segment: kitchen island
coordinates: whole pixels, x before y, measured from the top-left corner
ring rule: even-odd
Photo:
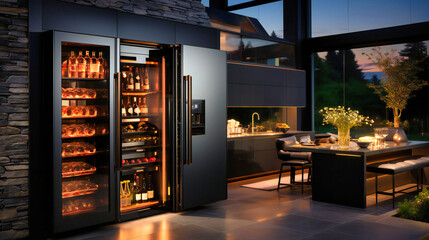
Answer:
[[[228,135],[227,142],[227,161],[228,165],[227,172],[228,181],[234,181],[254,177],[272,174],[278,172],[281,164],[277,157],[277,151],[275,146],[275,142],[277,138],[285,137],[294,135],[298,137],[305,135],[309,135],[313,138],[315,132],[309,131],[300,131],[290,130],[286,133],[280,132],[255,132],[254,134],[248,133]]]
[[[308,146],[295,145],[285,148],[289,151],[297,151],[312,152],[313,171],[312,182],[312,199],[318,201],[326,202],[355,207],[365,208],[367,206],[366,197],[368,193],[367,188],[367,182],[373,175],[367,175],[366,165],[377,162],[385,162],[409,156],[424,155],[429,155],[429,142],[417,141],[410,141],[405,143],[387,142],[385,147],[379,147],[359,148],[356,143],[351,143],[349,150],[340,149],[338,145],[330,144],[324,144],[312,147]],[[410,173],[408,181],[414,182],[415,178]],[[427,177],[427,169],[425,174]]]

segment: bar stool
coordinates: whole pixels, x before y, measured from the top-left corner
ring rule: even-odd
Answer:
[[[279,191],[281,185],[285,185],[292,188],[296,184],[295,179],[295,168],[301,168],[302,173],[301,176],[301,189],[303,194],[304,188],[304,169],[307,168],[309,169],[308,180],[307,178],[307,183],[309,183],[311,178],[311,152],[298,152],[284,151],[285,147],[292,145],[298,144],[295,136],[290,137],[277,139],[276,143],[276,147],[278,152],[278,158],[282,161],[280,169],[278,185],[277,191]],[[281,178],[283,171],[283,166],[290,166],[291,170],[290,182],[289,184],[281,183]]]

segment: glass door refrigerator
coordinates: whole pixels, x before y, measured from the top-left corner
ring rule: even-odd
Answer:
[[[114,48],[115,39],[67,33],[53,32],[54,51],[53,116],[53,157],[53,196],[54,232],[61,232],[107,222],[114,221],[115,215],[114,178],[114,135],[113,122],[114,118],[113,99],[113,60],[115,59]]]
[[[120,221],[152,214],[166,210],[171,194],[169,179],[170,173],[169,169],[171,159],[167,157],[167,137],[166,84],[166,57],[155,53],[161,52],[160,47],[145,45],[137,45],[125,42],[120,45],[120,53],[119,72],[116,77],[117,103],[117,142],[118,196],[119,214],[118,218]]]

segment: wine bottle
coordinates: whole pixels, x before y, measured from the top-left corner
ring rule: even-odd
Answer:
[[[148,201],[151,201],[154,197],[154,191],[152,185],[151,179],[151,175],[149,173],[148,178],[147,193],[148,197]]]
[[[99,77],[99,62],[97,58],[96,59],[95,51],[92,51],[92,57],[90,59],[90,74],[89,78],[93,78],[98,79]]]
[[[127,116],[127,113],[124,105],[123,104],[123,98],[121,101],[121,116],[124,116],[122,117]]]
[[[134,81],[133,77],[132,68],[130,67],[128,74],[128,78],[127,82],[128,80],[127,86],[127,90],[132,91],[134,91]]]
[[[78,78],[85,78],[86,76],[85,77],[86,66],[86,62],[82,55],[82,51],[79,51],[79,55],[77,59],[77,66]]]
[[[148,113],[148,107],[146,101],[146,97],[143,97],[143,103],[141,105],[141,110],[140,110],[142,115],[147,115]]]
[[[140,109],[137,104],[137,100],[135,96],[134,98],[133,111],[133,115],[135,116],[139,116],[140,114]]]
[[[149,69],[145,68],[144,75],[144,80],[143,78],[144,84],[144,89],[142,90],[149,91],[150,87],[149,86],[149,79],[148,70]]]
[[[61,76],[64,77],[68,77],[68,62],[70,61],[66,60],[62,62],[62,71]]]
[[[91,78],[90,73],[90,69],[91,59],[89,53],[89,51],[86,51],[86,54],[84,58],[85,58],[85,77],[87,78]]]
[[[105,75],[104,77],[105,71],[105,65],[104,67],[105,63],[104,58],[102,56],[102,52],[99,52],[99,58],[97,60],[99,69],[98,71],[99,77],[97,78],[104,79]]]
[[[141,187],[140,189],[141,184],[139,180],[139,176],[136,174],[135,174],[136,190],[136,203],[140,203],[142,202]]]
[[[140,77],[139,73],[138,68],[135,68],[135,74],[134,72],[135,80],[135,88],[134,86],[135,91],[140,91],[141,89],[141,84]]]
[[[128,98],[127,113],[128,116],[132,116],[133,114],[133,106],[132,106],[130,98]]]
[[[143,176],[142,181],[141,190],[142,202],[146,202],[148,199],[148,194],[147,192],[145,179]]]
[[[121,87],[122,91],[126,91],[127,89],[127,84],[128,86],[127,80],[127,76],[126,71],[123,71],[122,74]]]
[[[76,59],[74,51],[71,51],[71,55],[68,61],[68,77],[73,78],[77,78],[77,59]]]

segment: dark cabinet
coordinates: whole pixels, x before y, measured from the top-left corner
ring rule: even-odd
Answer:
[[[306,104],[306,90],[305,71],[278,67],[274,67],[233,62],[228,62],[228,106],[283,106],[304,107]]]

